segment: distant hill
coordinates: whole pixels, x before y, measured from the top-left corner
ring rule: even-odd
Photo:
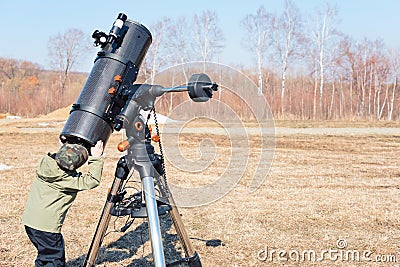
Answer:
[[[43,118],[57,120],[67,120],[69,113],[71,109],[72,105],[66,107],[59,109],[58,109],[52,112],[45,115],[40,116],[40,118]]]

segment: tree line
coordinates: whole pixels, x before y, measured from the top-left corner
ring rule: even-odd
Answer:
[[[291,0],[285,0],[285,7],[281,13],[271,13],[263,5],[252,13],[244,15],[238,30],[243,37],[241,53],[248,53],[252,60],[250,65],[234,62],[236,68],[253,80],[259,96],[265,96],[276,119],[343,119],[394,120],[400,117],[398,106],[399,97],[397,93],[400,56],[400,51],[387,47],[382,39],[370,40],[366,38],[360,41],[337,30],[339,14],[337,7],[327,4],[317,7],[313,14],[302,14]],[[52,71],[45,71],[38,64],[12,59],[0,58],[0,112],[31,116],[48,112],[73,103],[80,92],[87,74],[73,72],[73,68],[78,64],[79,56],[87,52],[87,48],[90,43],[80,29],[72,29],[49,38],[49,57],[51,61]],[[154,83],[159,72],[170,66],[195,61],[205,62],[212,61],[217,62],[225,46],[226,41],[216,13],[210,10],[206,10],[191,17],[163,18],[150,25],[149,29],[153,36],[153,42],[141,67],[138,82]],[[163,98],[161,105],[167,112],[180,103],[173,103],[172,98]],[[228,103],[233,94],[218,92],[215,97]],[[242,103],[235,101],[238,110]]]
[[[338,22],[338,9],[328,4],[323,5],[305,19],[291,0],[286,0],[284,11],[280,14],[269,13],[262,5],[254,14],[247,15],[242,22],[249,36],[249,41],[246,46],[248,50],[252,52],[256,59],[257,82],[260,93],[264,94],[271,105],[275,117],[306,119],[352,119],[356,118],[367,119],[388,120],[397,119],[399,115],[396,105],[398,101],[397,84],[399,69],[399,51],[388,48],[382,39],[357,41],[339,31],[336,27]]]

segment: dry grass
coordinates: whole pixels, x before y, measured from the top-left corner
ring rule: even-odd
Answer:
[[[281,250],[312,250],[321,251],[335,247],[338,238],[347,239],[349,249],[370,250],[376,254],[395,254],[399,260],[400,234],[400,192],[399,188],[400,176],[398,152],[400,148],[400,136],[378,135],[371,136],[355,135],[330,136],[326,135],[288,135],[277,137],[277,149],[271,170],[264,184],[253,194],[248,193],[251,171],[247,172],[235,188],[220,200],[202,207],[180,209],[188,232],[193,239],[193,245],[201,255],[203,266],[366,266],[365,262],[322,261],[317,264],[306,262],[280,262],[275,258],[275,262],[257,260],[257,251],[267,248]],[[57,149],[59,131],[45,132],[16,132],[19,128],[0,125],[3,130],[0,134],[0,163],[13,166],[10,170],[0,171],[0,266],[33,266],[35,252],[26,235],[20,221],[28,191],[34,177],[34,166],[43,154]],[[96,189],[80,193],[69,213],[63,228],[63,232],[66,243],[68,266],[80,266],[87,251],[105,200],[106,192],[112,181],[115,165],[120,155],[115,148],[121,136],[113,135],[106,149],[106,161],[102,184]],[[100,255],[100,266],[151,266],[151,248],[148,240],[146,223],[139,219],[125,234],[111,233],[106,237]],[[170,222],[164,216],[162,220],[167,259],[179,258],[181,248]],[[226,164],[225,156],[231,152],[224,137],[213,135],[220,159],[206,170],[206,176],[212,181],[214,173],[219,174]],[[183,136],[183,154],[197,156],[197,143],[203,135]],[[168,173],[171,181],[179,182],[178,178],[183,176],[178,171],[168,165]],[[187,175],[184,182],[194,185],[204,182],[200,177]],[[222,239],[223,246],[206,246],[205,240]],[[255,148],[259,140],[255,135],[250,141]],[[371,264],[368,266],[393,266],[394,264]],[[125,220],[121,219],[115,224],[121,226]],[[254,170],[254,163],[250,162],[249,170]],[[109,228],[114,228],[113,221]]]

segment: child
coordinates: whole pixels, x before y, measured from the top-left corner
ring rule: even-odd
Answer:
[[[102,173],[103,165],[102,152],[103,154],[103,145],[102,141],[98,141],[96,145],[90,149],[92,157],[88,161],[89,169],[88,173],[83,174],[76,171],[76,169],[83,165],[88,159],[88,152],[84,146],[77,144],[63,144],[57,153],[52,155],[49,154],[42,158],[36,169],[36,177],[31,188],[26,204],[24,213],[22,218],[22,222],[25,226],[26,233],[38,252],[35,262],[35,266],[65,266],[65,255],[64,240],[60,230],[62,226],[68,210],[75,199],[78,192],[84,190],[95,188],[99,185]]]

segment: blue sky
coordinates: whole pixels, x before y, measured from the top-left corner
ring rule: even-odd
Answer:
[[[44,0],[40,1],[4,0],[0,2],[0,19],[1,31],[0,56],[28,60],[41,64],[44,68],[48,68],[47,49],[49,37],[58,33],[62,33],[69,28],[79,28],[89,35],[96,29],[108,32],[119,11],[127,14],[130,19],[149,25],[164,17],[172,18],[182,16],[190,18],[195,14],[207,9],[213,10],[218,14],[220,24],[226,40],[226,46],[220,59],[223,64],[234,64],[243,63],[248,64],[250,55],[241,45],[245,32],[239,23],[247,14],[255,12],[259,6],[264,5],[267,11],[275,13],[281,13],[284,5],[284,0],[252,0],[242,1],[214,0],[192,1],[174,0],[142,1],[134,0],[106,1],[102,0],[94,1],[78,1],[74,0],[64,1]],[[327,2],[338,7],[339,12],[337,28],[344,33],[351,36],[357,40],[361,40],[365,36],[370,39],[382,38],[389,47],[400,49],[400,18],[398,14],[400,10],[400,0],[339,0],[335,1],[305,0],[293,0],[303,16],[310,17],[317,7],[321,7]],[[93,47],[92,54],[82,59],[76,69],[82,71],[90,71],[97,49]]]

